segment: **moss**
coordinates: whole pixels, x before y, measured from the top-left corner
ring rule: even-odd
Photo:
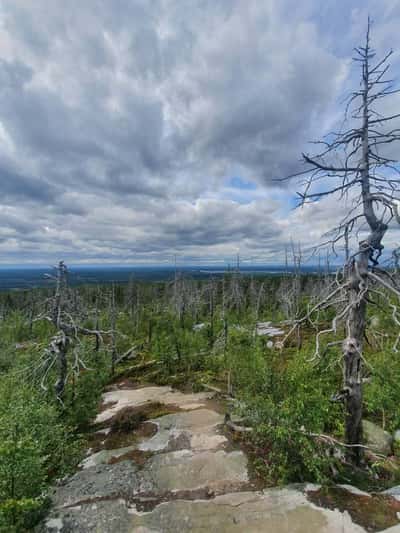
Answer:
[[[123,455],[116,457],[112,457],[109,462],[109,464],[114,464],[123,461],[128,460],[132,460],[136,465],[143,466],[146,462],[153,454],[153,452],[138,450],[133,450]]]
[[[145,405],[134,407],[125,407],[113,416],[111,420],[98,425],[95,432],[89,435],[89,443],[91,448],[95,452],[105,449],[111,450],[135,444],[139,438],[150,437],[154,435],[157,431],[156,425],[147,421],[179,411],[177,407],[154,402]],[[109,433],[105,435],[99,431],[99,427],[104,428],[108,425],[110,429]]]
[[[143,412],[139,411],[133,407],[125,407],[119,411],[112,419],[111,424],[111,433],[127,433],[136,429],[137,429],[141,422],[143,422],[146,418]]]
[[[371,532],[379,531],[390,527],[399,524],[397,514],[400,510],[400,502],[389,496],[377,494],[372,494],[371,496],[354,494],[343,488],[335,486],[336,487],[323,487],[316,491],[309,491],[307,494],[309,500],[318,506],[334,510],[338,508],[341,512],[346,511],[350,514],[353,521]]]

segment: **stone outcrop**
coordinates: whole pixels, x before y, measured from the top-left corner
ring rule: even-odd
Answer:
[[[318,487],[308,486],[261,490],[253,484],[248,469],[248,460],[244,451],[232,445],[224,428],[224,416],[215,410],[217,404],[210,393],[184,394],[167,387],[117,388],[104,394],[102,409],[95,421],[102,426],[94,435],[97,440],[78,471],[54,489],[52,510],[46,520],[37,530],[42,533],[82,533],[86,532],[117,533],[198,533],[206,531],[210,533],[258,533],[362,533],[365,529],[353,521],[346,511],[318,506],[309,494],[318,494]],[[369,498],[364,494],[343,485],[340,490],[344,491],[348,498]],[[121,424],[114,423],[121,411],[125,412],[123,431],[128,431],[126,443],[121,438]],[[150,416],[152,405],[165,406],[165,412],[160,416]],[[133,431],[126,419],[130,412],[139,425]],[[116,436],[119,446],[112,450],[109,445]],[[149,415],[144,423],[138,415],[141,411]],[[147,424],[145,432],[142,424]]]

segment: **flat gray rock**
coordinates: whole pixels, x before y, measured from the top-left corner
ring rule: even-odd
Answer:
[[[133,530],[132,523],[132,518],[125,500],[121,499],[114,499],[116,500],[101,501],[85,504],[70,508],[61,510],[57,513],[49,517],[40,527],[36,529],[37,533],[86,533],[90,532],[103,533],[128,533]]]
[[[148,486],[152,486],[151,492],[155,494],[166,492],[175,492],[191,490],[207,487],[217,489],[227,486],[240,485],[248,482],[247,457],[240,451],[226,452],[222,450],[194,453],[189,450],[179,450],[179,451],[155,455],[146,462],[141,473]]]
[[[309,502],[301,491],[283,488],[259,492],[244,492],[228,493],[210,500],[177,500],[161,503],[149,512],[138,512],[135,505],[130,505],[121,499],[110,501],[101,501],[63,510],[47,520],[40,532],[55,533],[85,532],[120,533],[286,533],[365,533],[364,529],[353,522],[348,514],[316,507]],[[393,533],[398,530],[390,529]]]
[[[314,507],[309,503],[301,492],[285,489],[278,489],[264,492],[249,492],[225,494],[208,501],[202,500],[188,501],[178,500],[161,504],[149,513],[132,514],[132,533],[142,533],[146,532],[159,533],[245,533],[364,533],[364,529],[353,523],[348,514]]]
[[[205,407],[206,401],[212,397],[213,393],[200,393],[186,394],[179,391],[175,390],[168,386],[151,386],[138,389],[123,389],[107,392],[102,396],[104,404],[107,408],[97,415],[95,422],[102,423],[110,419],[121,410],[127,407],[139,407],[151,403],[160,403],[166,405],[174,405],[184,410],[196,409],[200,407]]]
[[[138,447],[142,451],[174,451],[184,449],[189,449],[202,451],[214,449],[223,444],[227,443],[227,438],[217,433],[216,427],[224,422],[224,417],[214,411],[207,409],[199,409],[195,410],[176,413],[157,418],[149,421],[158,426],[158,432],[152,437],[141,442]]]
[[[110,465],[101,464],[79,471],[65,481],[65,483],[55,489],[53,497],[54,507],[62,507],[78,505],[82,501],[92,501],[101,498],[131,497],[135,495],[141,490],[140,483],[141,479],[138,475],[138,468],[132,461],[123,461]]]
[[[317,507],[307,499],[306,492],[316,488],[308,485],[254,492],[247,491],[250,485],[246,455],[241,450],[229,451],[221,447],[228,439],[218,431],[223,421],[222,415],[206,407],[209,394],[184,394],[169,387],[145,387],[141,389],[128,389],[112,391],[103,396],[105,410],[99,414],[97,421],[109,420],[120,410],[128,406],[144,406],[149,402],[177,405],[182,410],[152,420],[159,432],[150,437],[143,437],[139,444],[113,450],[102,450],[86,458],[82,464],[83,468],[54,489],[52,509],[48,517],[36,530],[41,533],[82,533],[86,532],[107,533],[335,533],[362,533],[365,529],[353,523],[348,513]],[[137,449],[154,452],[139,466],[123,457],[126,453]],[[360,494],[352,487],[344,486],[343,490]],[[107,464],[113,457],[121,457],[121,461]],[[390,492],[397,496],[398,487]]]
[[[203,488],[209,488],[213,490],[222,490],[226,487],[235,487],[239,488],[248,481],[247,464],[247,458],[241,451],[227,452],[223,451],[195,453],[189,450],[181,450],[153,456],[140,468],[131,461],[127,460],[108,465],[102,464],[90,467],[77,472],[54,491],[53,503],[56,508],[62,508],[79,505],[83,502],[94,502],[100,499],[108,498],[112,499],[120,497],[130,500],[139,497],[157,497],[169,492],[191,491]]]

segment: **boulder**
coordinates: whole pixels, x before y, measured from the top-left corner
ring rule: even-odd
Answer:
[[[391,455],[392,451],[393,438],[388,432],[384,430],[379,426],[367,420],[363,420],[362,424],[364,440],[365,444],[374,452],[380,454],[387,455]]]

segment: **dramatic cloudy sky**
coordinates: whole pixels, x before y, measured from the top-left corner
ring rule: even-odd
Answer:
[[[70,263],[171,262],[175,253],[183,264],[229,260],[239,251],[243,259],[262,262],[280,262],[284,248],[293,239],[308,247],[336,222],[343,207],[332,199],[301,210],[293,210],[296,185],[278,186],[276,179],[297,170],[300,152],[307,149],[307,142],[329,130],[339,119],[340,101],[356,74],[351,64],[352,48],[362,40],[368,11],[374,19],[373,38],[378,51],[391,47],[400,50],[400,0],[141,0],[0,0],[0,263],[49,262],[61,257]],[[400,74],[399,53],[392,58],[394,75]],[[397,231],[391,229],[388,242],[391,246],[400,240]],[[393,99],[393,108],[399,112],[400,100]]]

